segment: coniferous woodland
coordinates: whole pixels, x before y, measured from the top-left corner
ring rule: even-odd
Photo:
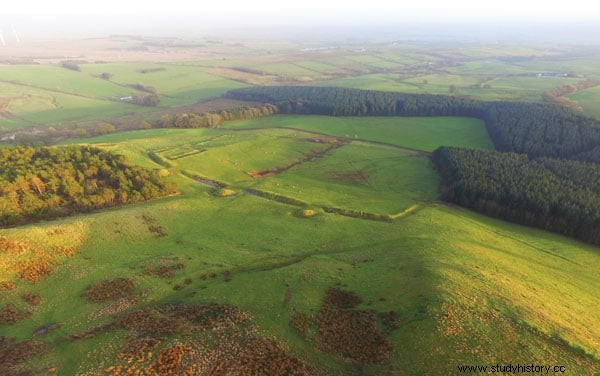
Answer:
[[[433,160],[442,177],[443,184],[442,191],[444,199],[495,217],[556,232],[600,245],[600,164],[600,122],[555,105],[513,102],[485,102],[450,96],[393,93],[328,87],[257,87],[233,90],[227,94],[230,98],[276,104],[280,113],[317,114],[335,116],[468,116],[482,119],[498,152],[453,148],[440,148],[433,154]]]
[[[175,192],[175,187],[167,182],[158,172],[130,165],[125,157],[87,146],[70,146],[66,147],[24,147],[0,148],[0,225],[4,226],[18,224],[81,212],[138,202],[164,196]]]
[[[442,194],[444,199],[489,215],[514,222],[545,229],[596,244],[600,244],[600,170],[596,164],[566,160],[545,158],[531,159],[526,155],[522,154],[455,148],[440,148],[434,152],[433,160],[442,177]]]

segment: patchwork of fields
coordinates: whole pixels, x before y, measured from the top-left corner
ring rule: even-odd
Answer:
[[[105,120],[131,114],[145,114],[149,116],[169,108],[186,106],[218,96],[230,89],[244,86],[239,83],[206,73],[201,68],[162,64],[119,63],[121,64],[89,64],[81,65],[81,71],[74,71],[58,66],[10,66],[0,68],[0,126],[6,130],[27,126],[44,126],[80,123],[88,121]],[[119,99],[133,95],[143,95],[147,93],[132,85],[140,85],[157,90],[161,100],[158,107],[145,107],[129,103]],[[100,77],[102,73],[107,73],[110,78],[104,80]]]
[[[571,374],[593,375],[600,365],[600,316],[596,304],[600,282],[599,249],[556,235],[499,221],[438,202],[438,177],[428,156],[439,145],[492,148],[482,122],[468,118],[337,118],[281,115],[249,121],[228,122],[215,129],[154,129],[64,141],[89,144],[127,156],[133,164],[169,171],[170,180],[178,184],[180,195],[136,205],[0,231],[1,236],[26,245],[21,256],[34,258],[60,244],[73,250],[57,258],[50,274],[35,284],[19,279],[14,270],[0,267],[0,282],[14,282],[14,288],[2,291],[2,304],[31,315],[11,325],[0,324],[1,335],[44,343],[40,355],[24,361],[19,367],[62,374],[119,374],[129,367],[160,367],[169,354],[181,354],[180,367],[199,367],[226,361],[211,349],[228,344],[248,355],[250,344],[313,374],[398,375],[447,374],[464,364],[528,363],[565,365]],[[98,282],[116,279],[110,283],[122,289],[108,295]],[[36,293],[42,301],[34,306],[22,298]],[[353,338],[364,346],[358,351],[343,338]],[[11,254],[0,253],[0,265],[7,265]],[[357,336],[352,328],[358,325],[366,330]],[[141,353],[127,352],[134,342]]]
[[[61,44],[68,56],[77,56],[79,70],[65,69],[55,51],[61,43],[38,46],[40,55],[25,54],[0,65],[0,138],[5,146],[21,131],[26,142],[42,142],[39,130],[73,128],[68,135],[99,134],[94,128],[101,122],[107,135],[54,140],[62,145],[85,144],[126,156],[132,164],[154,169],[178,186],[178,194],[157,200],[0,230],[0,375],[41,374],[82,375],[167,374],[220,374],[407,375],[455,374],[459,365],[531,364],[564,365],[571,375],[600,374],[599,248],[546,232],[492,219],[440,201],[440,179],[431,162],[431,153],[440,146],[494,149],[482,120],[464,117],[344,117],[277,115],[250,120],[226,121],[213,128],[183,129],[157,128],[162,115],[212,111],[244,105],[228,99],[213,100],[229,90],[252,85],[295,85],[334,86],[411,93],[440,94],[485,100],[543,102],[552,89],[574,87],[554,97],[588,116],[599,118],[600,91],[593,81],[600,78],[597,53],[585,46],[484,44],[468,43],[452,46],[414,42],[341,43],[277,41],[192,40],[116,36]],[[157,93],[161,103],[152,107],[136,105],[123,98]],[[586,81],[594,83],[582,90],[575,85]]]
[[[22,127],[63,126],[104,121],[132,114],[140,114],[154,121],[168,109],[196,104],[220,95],[230,89],[251,85],[266,85],[305,84],[430,94],[448,94],[486,100],[542,101],[544,92],[586,79],[598,79],[600,75],[594,59],[586,50],[561,51],[549,47],[507,46],[494,50],[468,44],[459,49],[425,48],[417,44],[375,46],[367,50],[351,48],[300,49],[301,45],[255,44],[243,45],[217,45],[201,50],[204,56],[176,62],[146,63],[137,62],[85,61],[79,65],[80,71],[69,70],[57,65],[0,65],[0,131],[11,131]],[[598,116],[593,100],[596,87],[568,96],[588,116]],[[144,107],[118,100],[123,97],[145,94],[145,89],[156,90],[161,102],[157,107]],[[125,43],[126,49],[140,41],[108,37],[109,43]],[[173,46],[169,53],[186,52],[186,48]],[[168,53],[162,50],[154,55]],[[105,54],[114,51],[100,50]]]

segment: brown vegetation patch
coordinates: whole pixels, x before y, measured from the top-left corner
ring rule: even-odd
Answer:
[[[137,304],[138,300],[138,296],[126,296],[115,301],[107,305],[101,309],[97,310],[93,312],[88,315],[88,319],[95,320],[103,316],[116,314],[121,312],[132,307]]]
[[[155,233],[158,237],[163,237],[168,235],[164,228],[160,225],[150,225],[148,228],[148,229],[151,233]]]
[[[61,246],[55,246],[51,248],[54,256],[70,257],[74,256],[76,252],[74,248],[73,247]]]
[[[362,299],[354,293],[350,291],[343,290],[335,288],[330,288],[327,292],[324,298],[324,305],[330,305],[338,308],[345,309],[353,308],[354,307],[362,302]]]
[[[191,346],[179,343],[173,345],[162,350],[159,354],[155,362],[149,367],[159,375],[180,375],[191,374],[185,371],[183,367],[184,356],[193,352],[193,348]]]
[[[29,95],[18,95],[20,96],[6,97],[0,97],[0,119],[4,118],[6,119],[10,119],[15,118],[15,116],[9,109],[10,106],[13,101],[23,99],[30,97]]]
[[[27,312],[19,311],[14,304],[8,303],[0,310],[0,324],[4,324],[11,325],[15,324],[20,321],[24,320],[31,316],[31,312]]]
[[[39,248],[24,242],[0,236],[0,265],[19,279],[32,283],[36,283],[53,273],[53,267],[58,263],[58,259],[62,257],[72,257],[76,252],[76,248],[68,246],[53,246],[46,249]],[[5,289],[11,285],[0,285],[0,289]]]
[[[31,283],[36,283],[53,273],[52,267],[55,263],[51,256],[42,252],[38,258],[21,261],[16,264],[17,276],[20,280],[25,280]]]
[[[13,338],[1,336],[0,339],[0,368],[2,375],[6,376],[21,375],[29,374],[21,369],[22,364],[31,358],[45,351],[45,347],[42,343],[30,340],[27,340],[19,342]]]
[[[193,327],[198,330],[203,330],[220,331],[232,327],[237,324],[245,322],[250,319],[249,315],[232,306],[228,305],[213,304],[205,305],[169,304],[165,304],[159,307],[158,311],[167,317],[177,318],[192,323]]]
[[[159,224],[156,221],[153,217],[144,214],[143,216],[142,214],[142,219],[147,226],[148,224],[148,231],[155,234],[159,237],[163,237],[168,235],[165,229]]]
[[[184,321],[178,318],[159,315],[157,312],[151,309],[145,309],[138,311],[132,312],[125,315],[120,319],[119,324],[122,327],[129,330],[143,333],[160,334],[169,334],[181,332],[184,328]]]
[[[124,328],[136,332],[159,335],[163,334],[189,332],[193,330],[209,330],[214,332],[221,331],[234,326],[237,324],[247,322],[250,318],[248,314],[240,311],[233,306],[213,304],[205,305],[196,305],[168,303],[154,308],[148,308],[126,314],[119,319],[119,325]]]
[[[310,336],[310,330],[314,322],[314,318],[311,316],[303,312],[296,312],[291,315],[291,320],[290,322],[292,326],[303,338],[308,339]]]
[[[380,312],[378,315],[382,323],[382,324],[387,332],[391,332],[398,328],[400,326],[401,322],[401,318],[399,314],[397,312],[393,311],[390,311],[386,312]]]
[[[19,255],[27,252],[31,250],[29,245],[25,243],[7,238],[0,235],[0,250],[4,252],[9,255]]]
[[[298,359],[290,355],[274,340],[245,335],[243,336],[222,338],[215,347],[201,354],[198,360],[189,368],[194,374],[209,375],[278,375],[299,376],[310,375],[311,373],[306,365]]]
[[[441,306],[443,313],[437,316],[436,319],[438,325],[438,329],[444,336],[453,337],[461,337],[466,335],[467,331],[466,324],[468,321],[468,313],[460,308],[457,304],[446,303]]]
[[[269,169],[260,171],[254,170],[247,173],[250,177],[255,178],[259,178],[272,175],[277,172],[277,169],[275,168],[271,169]]]
[[[148,358],[148,352],[159,346],[162,340],[152,337],[136,337],[126,342],[126,343],[123,349],[118,355],[119,358],[131,362],[131,361],[142,362]]]
[[[176,271],[181,270],[185,268],[185,264],[181,263],[175,263],[171,264],[160,265],[153,267],[148,267],[145,269],[143,274],[156,276],[162,278],[173,278]]]
[[[21,298],[30,305],[37,306],[41,304],[42,300],[40,295],[39,294],[31,293],[26,293],[21,295]]]
[[[143,214],[142,217],[143,222],[148,225],[155,223],[155,219],[149,215]]]
[[[5,291],[14,290],[16,287],[15,283],[14,283],[10,281],[2,281],[4,282],[0,282],[0,291]]]
[[[384,334],[377,329],[375,312],[368,310],[343,310],[324,305],[317,316],[317,324],[319,347],[323,350],[331,353],[343,359],[363,363],[373,364],[385,362],[389,357],[392,349],[391,344]]]
[[[596,79],[585,79],[572,84],[563,85],[553,88],[542,93],[542,98],[547,102],[570,107],[577,111],[582,111],[581,107],[576,104],[578,103],[564,96],[570,94],[600,85],[600,80]]]
[[[382,363],[389,358],[392,348],[391,344],[385,335],[377,327],[377,314],[371,310],[350,310],[362,301],[358,296],[351,292],[333,288],[326,293],[322,307],[316,318],[318,338],[318,344],[321,349],[345,360],[370,364]]]
[[[122,351],[118,354],[121,364],[105,368],[106,373],[112,375],[251,375],[309,375],[308,369],[301,361],[289,355],[273,340],[259,338],[253,325],[242,325],[250,319],[249,315],[232,306],[215,304],[195,305],[180,303],[169,303],[126,314],[118,322],[121,327],[132,331],[136,336],[129,340]],[[156,354],[152,352],[164,340],[161,335],[178,334],[179,339]],[[195,340],[184,340],[191,337]]]
[[[100,302],[122,297],[127,295],[132,292],[135,286],[133,280],[126,278],[113,278],[115,279],[104,280],[89,286],[84,293],[84,295],[88,301],[95,302]]]

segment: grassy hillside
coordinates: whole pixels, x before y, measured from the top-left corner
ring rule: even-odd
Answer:
[[[593,375],[600,365],[600,315],[597,304],[600,281],[600,250],[559,236],[499,221],[435,202],[438,180],[424,151],[450,143],[473,147],[490,148],[479,122],[469,119],[405,119],[377,118],[361,119],[280,116],[225,125],[241,129],[146,130],[85,139],[86,143],[127,155],[132,162],[150,168],[166,168],[158,162],[169,161],[170,180],[178,184],[181,195],[136,205],[1,231],[0,236],[28,245],[20,256],[35,260],[59,246],[70,248],[54,258],[52,273],[34,285],[18,279],[19,268],[10,267],[10,253],[0,253],[0,281],[13,281],[16,287],[2,292],[0,308],[12,303],[18,312],[30,311],[32,315],[12,325],[0,324],[1,335],[44,342],[47,350],[24,364],[43,372],[56,368],[59,374],[97,374],[111,365],[127,363],[118,355],[135,334],[117,324],[130,312],[168,302],[191,304],[227,303],[247,313],[260,338],[273,338],[291,355],[327,374],[411,375],[456,373],[458,365],[527,364],[565,365],[570,374]],[[362,301],[352,309],[364,318],[375,317],[374,326],[391,345],[390,358],[379,364],[358,364],[323,351],[315,317],[321,317],[324,297],[332,287],[355,293]],[[135,287],[127,295],[102,302],[89,301],[84,296],[89,285],[111,278],[130,278]],[[177,339],[186,344],[214,346],[210,335],[181,331],[171,334],[145,333],[162,341],[141,364],[149,364]],[[419,206],[390,223],[326,213],[319,207],[326,205],[385,213],[400,211],[415,204]],[[212,187],[181,175],[183,169],[228,183],[235,196],[221,197]],[[306,207],[298,207],[244,193],[245,188],[257,188],[308,202]],[[289,165],[298,160],[291,168],[252,178],[249,171]],[[25,293],[39,294],[42,303],[34,307],[22,299]],[[344,334],[346,309],[334,322]],[[422,150],[407,150],[368,141],[380,141]],[[37,328],[54,325],[46,334],[33,335]],[[311,160],[302,160],[309,153],[327,151]],[[314,216],[301,216],[303,208],[314,210]],[[327,150],[336,135],[341,145]],[[270,129],[271,125],[306,129]],[[150,151],[161,158],[150,160]]]

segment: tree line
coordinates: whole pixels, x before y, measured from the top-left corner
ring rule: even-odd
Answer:
[[[0,225],[7,226],[110,207],[144,201],[174,193],[177,188],[166,181],[164,176],[157,172],[137,166],[130,165],[125,157],[87,146],[47,147],[29,147],[20,146],[9,148],[0,148],[0,189]]]
[[[265,105],[250,107],[241,107],[225,110],[200,113],[183,113],[169,114],[162,116],[158,126],[165,128],[202,128],[213,127],[220,124],[225,121],[238,120],[248,120],[271,115],[277,112],[277,108],[273,105]]]
[[[118,132],[156,128],[204,128],[216,126],[225,121],[236,120],[248,120],[271,115],[278,112],[274,105],[260,105],[256,106],[246,106],[224,110],[204,112],[182,112],[163,115],[158,121],[147,122],[142,115],[128,116],[110,123],[103,121],[97,123],[93,126],[84,127],[61,128],[57,129],[52,127],[37,130],[34,134],[26,131],[15,132],[15,138],[18,143],[33,145],[42,141],[49,142],[53,140],[62,138],[95,136]]]
[[[280,113],[307,114],[316,114],[334,116],[468,116],[483,119],[493,142],[498,150],[525,153],[534,157],[546,157],[580,159],[600,144],[600,122],[594,119],[582,116],[562,107],[548,104],[513,102],[503,101],[487,102],[452,96],[396,93],[332,87],[314,87],[281,86],[244,88],[229,91],[226,96],[234,99],[275,104]]]
[[[595,244],[600,245],[600,175],[600,170],[596,164],[577,161],[548,158],[532,158],[524,154],[456,148],[443,148],[436,149],[433,155],[433,161],[442,178],[442,194],[444,199],[457,204],[491,216],[563,234]]]

